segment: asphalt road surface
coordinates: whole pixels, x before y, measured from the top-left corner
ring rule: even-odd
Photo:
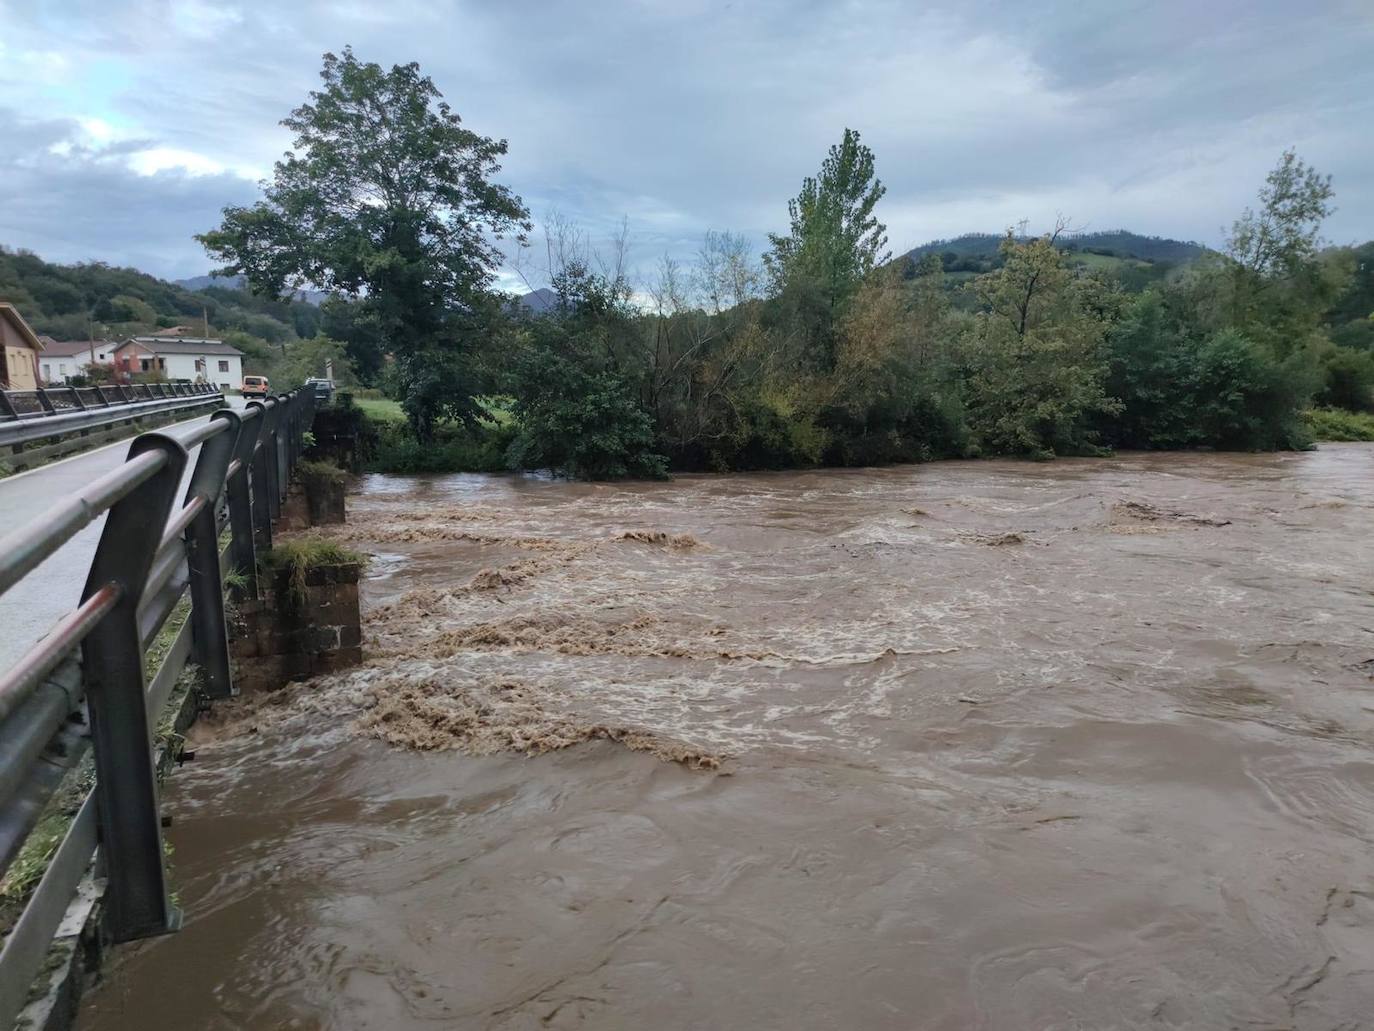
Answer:
[[[6,629],[0,636],[0,668],[7,667],[47,633],[55,622],[78,604],[90,564],[105,519],[102,514],[0,599],[0,625]],[[0,480],[0,524],[8,532],[18,529],[65,497],[124,462],[132,438]],[[204,413],[186,421],[159,428],[165,432],[191,427],[209,418]],[[186,474],[192,469],[198,448],[192,450]],[[242,408],[242,398],[230,398],[233,407]]]

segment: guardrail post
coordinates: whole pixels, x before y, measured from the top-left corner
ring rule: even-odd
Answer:
[[[283,494],[287,492],[293,476],[299,453],[299,443],[301,431],[302,393],[298,391],[291,396],[289,406],[291,417],[289,433],[286,439],[286,463],[283,487]]]
[[[272,415],[267,424],[268,436],[264,443],[267,449],[269,476],[267,496],[268,510],[273,520],[279,518],[283,493],[281,474],[282,468],[281,440],[286,428],[288,415],[286,398],[278,395],[272,408]]]
[[[167,900],[156,780],[152,761],[143,652],[137,618],[138,606],[188,459],[184,447],[174,438],[153,432],[135,438],[128,457],[159,450],[168,457],[162,469],[110,508],[83,593],[83,600],[113,582],[120,595],[115,607],[91,631],[81,646],[95,754],[96,790],[102,851],[108,879],[106,910],[109,932],[116,943],[154,935],[174,929],[179,918]]]
[[[291,407],[291,399],[289,395],[277,395],[280,416],[274,438],[274,482],[275,486],[274,497],[278,503],[274,511],[274,517],[280,516],[281,501],[285,498],[288,473],[289,449],[286,442],[289,438],[292,414]]]
[[[313,428],[313,419],[318,401],[313,388],[307,391],[303,401],[301,427],[301,433],[299,443],[299,457],[303,456],[305,449],[305,434]]]
[[[296,396],[297,410],[296,432],[294,442],[295,457],[298,462],[304,446],[304,434],[308,426],[307,406],[309,398],[313,396],[313,389],[298,391]]]
[[[266,550],[271,548],[273,511],[271,501],[275,483],[274,463],[275,447],[275,424],[280,415],[280,406],[274,402],[270,404],[265,403],[256,447],[251,465],[252,519],[255,531],[255,544],[258,549]]]
[[[250,487],[250,478],[255,456],[255,451],[266,417],[265,409],[261,402],[248,402],[247,409],[258,411],[256,415],[242,421],[233,459],[239,464],[228,476],[226,486],[231,535],[230,559],[232,567],[247,579],[247,587],[242,593],[251,598],[259,597],[253,511]]]
[[[203,669],[205,693],[212,698],[230,697],[233,692],[224,604],[216,507],[225,485],[228,467],[236,450],[241,421],[238,413],[226,408],[212,412],[211,419],[229,422],[229,428],[203,442],[184,502],[189,504],[198,497],[203,499],[202,508],[186,529],[186,539],[191,605],[193,659]]]

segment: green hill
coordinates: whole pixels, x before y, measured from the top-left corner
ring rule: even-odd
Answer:
[[[1127,290],[1138,291],[1161,279],[1173,269],[1201,257],[1208,249],[1198,243],[1143,235],[1124,230],[1068,234],[1059,237],[1058,245],[1069,257],[1070,263],[1084,268],[1109,272],[1115,275]],[[901,258],[913,263],[928,255],[938,254],[953,287],[1000,265],[999,249],[1004,234],[969,233],[958,237],[933,241],[910,250]]]
[[[1182,264],[1197,259],[1208,249],[1199,243],[1138,234],[1123,229],[1119,230],[1063,234],[1059,240],[1060,248],[1069,253],[1090,253],[1105,257],[1139,260],[1154,263]],[[903,256],[918,259],[930,253],[951,254],[958,258],[995,258],[1004,234],[984,233],[968,233],[955,238],[935,240],[913,249]]]
[[[130,268],[118,268],[98,262],[64,265],[50,263],[30,252],[0,247],[0,299],[14,304],[36,332],[58,339],[119,338],[185,325],[199,329],[207,323],[211,335],[220,336],[246,352],[245,371],[271,374],[296,342],[314,339],[320,332],[322,315],[318,306],[300,301],[274,301],[226,286],[213,286],[193,291]]]

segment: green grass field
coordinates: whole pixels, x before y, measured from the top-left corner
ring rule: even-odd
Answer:
[[[388,399],[361,399],[355,399],[355,404],[370,418],[379,422],[404,422],[406,417],[399,402]]]
[[[401,423],[407,420],[400,403],[391,399],[369,398],[355,398],[355,403],[370,419],[382,423]],[[496,397],[478,399],[486,414],[486,418],[499,428],[508,425],[512,418],[509,409],[509,399]]]

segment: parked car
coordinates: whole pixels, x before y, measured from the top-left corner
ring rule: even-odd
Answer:
[[[242,383],[241,392],[244,397],[251,397],[266,398],[269,393],[269,385],[267,377],[261,376],[244,376]]]
[[[317,401],[324,402],[330,401],[335,389],[335,384],[331,379],[319,377],[310,377],[305,382],[306,387],[313,387]]]

